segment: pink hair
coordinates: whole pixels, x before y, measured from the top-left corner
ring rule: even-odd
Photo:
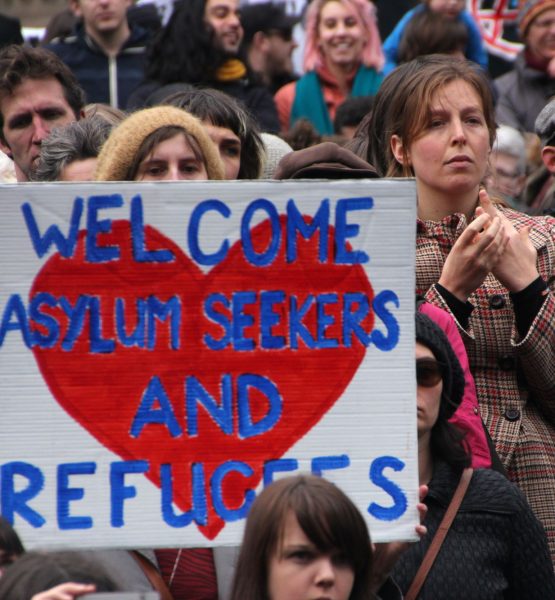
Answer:
[[[354,9],[361,22],[367,40],[361,55],[361,63],[368,67],[372,67],[379,71],[383,68],[384,59],[379,32],[376,23],[376,11],[373,3],[368,0],[335,0]],[[334,0],[314,0],[309,4],[306,14],[305,39],[305,46],[303,66],[306,71],[310,71],[324,65],[324,58],[318,44],[318,29],[321,10],[326,3]]]

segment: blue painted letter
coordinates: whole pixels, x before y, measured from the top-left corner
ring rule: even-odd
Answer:
[[[370,466],[369,476],[371,481],[377,486],[382,488],[393,500],[393,505],[388,507],[384,507],[373,502],[368,506],[368,513],[377,519],[384,521],[392,521],[401,517],[407,509],[407,499],[405,494],[398,486],[383,475],[383,471],[388,468],[392,469],[397,472],[403,470],[405,465],[399,458],[388,456],[383,456],[375,459]]]
[[[70,502],[82,499],[84,496],[84,489],[80,487],[69,487],[69,480],[71,475],[90,475],[95,473],[97,465],[93,462],[84,462],[80,463],[68,463],[58,465],[58,475],[57,480],[58,498],[57,509],[58,525],[61,530],[86,529],[90,529],[93,525],[93,519],[89,516],[74,516],[70,515]]]

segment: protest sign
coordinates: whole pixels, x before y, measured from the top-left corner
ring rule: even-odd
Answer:
[[[287,473],[314,472],[330,478],[351,496],[365,516],[375,540],[414,539],[417,495],[414,329],[415,182],[363,180],[358,181],[170,183],[26,184],[0,187],[0,376],[2,399],[0,430],[0,510],[14,524],[28,547],[163,547],[238,544],[249,507],[262,486]]]

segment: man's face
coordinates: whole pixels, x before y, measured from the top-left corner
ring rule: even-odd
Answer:
[[[70,6],[75,15],[83,19],[87,31],[101,35],[114,32],[127,25],[127,18],[126,13],[133,0],[70,0]]]
[[[5,141],[1,145],[3,150],[12,157],[22,176],[22,180],[28,180],[39,156],[42,141],[47,137],[52,129],[66,124],[76,120],[76,116],[65,98],[62,87],[57,79],[51,77],[44,79],[26,79],[16,87],[13,94],[0,98],[0,110],[2,114],[4,123],[2,133]]]
[[[266,34],[267,45],[266,58],[267,71],[271,76],[289,75],[293,74],[292,54],[297,45],[292,36],[292,31],[279,31],[271,31]]]
[[[216,43],[221,49],[230,54],[237,54],[243,35],[243,31],[239,16],[239,0],[207,0],[205,6],[204,18],[206,23],[211,27],[214,32]]]
[[[525,42],[528,49],[537,57],[547,61],[555,57],[555,8],[541,12],[530,24],[525,37]]]

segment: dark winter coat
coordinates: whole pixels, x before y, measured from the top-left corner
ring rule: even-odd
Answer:
[[[418,597],[422,600],[543,600],[555,597],[555,580],[544,530],[519,489],[498,472],[486,469],[475,470],[461,506]],[[447,509],[460,478],[460,471],[456,471],[443,462],[434,464],[434,472],[425,501],[428,511],[425,521],[428,531],[426,536],[401,556],[392,574],[404,593],[406,593]]]
[[[264,86],[257,84],[246,77],[242,79],[225,82],[214,81],[210,86],[221,91],[238,100],[246,107],[251,114],[256,120],[262,132],[275,133],[279,132],[279,122],[274,100],[268,89]],[[152,80],[146,80],[138,87],[129,100],[127,107],[130,111],[149,106],[149,97],[155,93],[164,85],[160,82]]]
[[[512,70],[495,79],[494,84],[497,96],[497,101],[495,114],[496,120],[499,124],[507,125],[522,131],[534,132],[535,119],[545,105],[555,93],[555,79],[550,78],[545,72],[533,68],[526,63],[524,50],[517,56]]]
[[[63,39],[55,39],[47,48],[56,54],[70,67],[86,94],[86,102],[91,103],[105,103],[124,110],[131,92],[140,84],[144,77],[145,47],[149,39],[149,32],[137,26],[132,28],[130,36],[116,57],[108,57],[104,52],[85,32],[84,28],[81,24],[76,27],[73,34]]]

